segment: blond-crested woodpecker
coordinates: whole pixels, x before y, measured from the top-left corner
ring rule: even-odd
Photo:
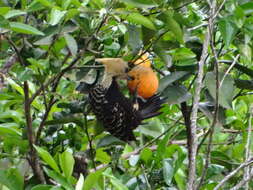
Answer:
[[[136,102],[131,100],[127,98],[121,93],[118,85],[116,79],[127,79],[128,65],[123,59],[119,58],[102,58],[100,59],[96,59],[96,61],[103,64],[105,68],[104,74],[101,82],[91,89],[89,93],[89,100],[93,113],[96,115],[97,119],[101,121],[106,131],[113,135],[121,140],[129,142],[130,141],[135,140],[135,135],[134,137],[133,130],[144,120],[156,116],[160,114],[159,110],[164,102],[158,94],[144,101],[138,101],[138,106],[136,106]]]

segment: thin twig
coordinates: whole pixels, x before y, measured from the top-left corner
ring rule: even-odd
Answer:
[[[245,185],[248,183],[249,183],[249,182],[253,177],[253,169],[252,169],[248,176],[242,180],[236,185],[232,188],[229,190],[236,190],[240,189]],[[246,188],[245,190],[247,190]]]
[[[146,175],[145,169],[142,163],[141,166],[141,167],[144,178],[148,188],[148,190],[152,190],[152,188],[148,180],[147,173]]]
[[[238,59],[240,55],[239,53],[234,59],[232,63],[225,73],[221,81],[220,82],[219,89],[220,89],[226,76],[228,75],[231,70],[237,62]]]
[[[219,190],[219,188],[220,188],[232,177],[236,174],[242,169],[253,163],[253,158],[250,158],[250,159],[245,162],[244,162],[239,166],[231,172],[226,176],[217,184],[213,190]]]
[[[28,159],[34,174],[37,176],[41,183],[45,184],[46,182],[44,174],[39,163],[38,157],[36,151],[34,147],[35,139],[32,124],[32,120],[30,111],[29,92],[29,88],[28,83],[26,80],[24,83],[25,107],[24,106],[25,114],[25,115],[27,127],[27,133],[30,150],[29,155],[30,153],[30,155],[29,159]]]
[[[17,54],[16,53],[12,55],[6,60],[6,61],[4,65],[3,64],[1,71],[0,69],[0,73],[6,74],[8,73],[10,68],[17,62],[18,58]]]
[[[18,48],[19,47],[16,47],[15,43],[9,38],[7,36],[5,37],[14,50],[17,56],[20,63],[20,64],[24,66],[25,65],[21,55],[20,56],[20,52]]]
[[[94,152],[95,154],[95,149],[93,149],[92,140],[92,139],[89,134],[88,129],[87,121],[87,117],[86,113],[82,114],[84,115],[84,128],[88,141],[90,153],[91,160],[93,165],[94,170],[96,171],[95,155]]]
[[[213,19],[215,19],[223,7],[226,1],[227,0],[223,0],[223,1],[219,6],[216,11],[214,15],[213,14]]]
[[[222,129],[221,131],[222,133],[226,133],[239,134],[245,132],[242,130],[228,129]],[[251,133],[253,130],[253,129],[251,129]]]
[[[252,116],[253,106],[251,105],[249,109],[250,109],[249,112],[250,112],[249,115],[248,125],[247,134],[247,141],[245,147],[245,161],[249,159],[251,155],[251,151],[250,149],[251,145],[251,141],[252,127],[251,123],[252,121]],[[243,178],[246,182],[250,175],[250,167],[248,166],[244,168],[244,174]],[[249,189],[249,185],[247,181],[245,184],[245,190],[248,190]]]
[[[212,146],[213,136],[215,129],[216,124],[218,119],[219,101],[219,85],[220,87],[219,78],[219,73],[218,60],[218,56],[215,47],[214,43],[213,26],[214,20],[211,20],[209,25],[208,26],[209,31],[211,36],[210,41],[210,43],[211,49],[215,59],[215,75],[216,87],[215,100],[214,117],[212,121],[212,123],[208,132],[209,134],[208,143],[207,147],[205,163],[200,180],[199,184],[198,184],[196,189],[199,189],[202,185],[205,179],[209,165],[211,161],[211,152]],[[213,4],[211,8],[211,14],[214,14],[215,10],[215,2],[213,2]]]
[[[39,140],[44,126],[50,112],[52,107],[57,101],[58,100],[54,100],[53,96],[52,96],[49,102],[49,104],[48,104],[42,119],[42,121],[41,121],[36,134],[35,143],[36,145],[39,144]]]
[[[202,24],[195,26],[191,28],[188,28],[187,31],[192,32],[190,31],[196,30],[200,28],[208,26],[208,24],[206,23],[202,23]]]
[[[181,105],[181,111],[184,118],[184,122],[186,127],[187,139],[189,139],[191,138],[191,121],[190,119],[191,107],[187,106],[187,103],[186,102],[182,102]],[[188,140],[187,143],[187,148],[190,149],[191,149],[191,147],[190,140]]]
[[[208,47],[210,42],[210,38],[211,34],[210,35],[210,30],[207,30],[206,33],[201,56],[200,60],[198,63],[199,66],[198,71],[198,75],[196,81],[196,85],[195,94],[193,102],[192,112],[191,115],[191,119],[190,136],[188,140],[190,146],[188,150],[189,158],[189,168],[187,184],[187,189],[190,190],[194,189],[194,185],[196,176],[196,156],[198,144],[197,143],[197,115],[199,106],[200,94],[202,87],[202,82],[204,71],[204,65],[206,58],[208,55]],[[209,25],[213,24],[211,18],[209,21]]]

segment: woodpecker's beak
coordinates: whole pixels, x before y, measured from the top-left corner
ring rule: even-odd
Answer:
[[[105,65],[113,61],[114,58],[99,58],[95,59],[95,62],[101,63],[101,64]]]
[[[127,64],[123,59],[119,58],[99,58],[95,59],[95,61],[96,62],[100,63],[104,65],[117,64],[124,65],[122,64]]]

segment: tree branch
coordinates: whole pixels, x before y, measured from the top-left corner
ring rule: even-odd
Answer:
[[[231,190],[237,190],[241,188],[242,188],[245,184],[248,189],[247,185],[248,187],[247,183],[253,178],[253,168],[250,173],[249,173],[247,177],[240,181],[237,185],[230,189]],[[245,166],[248,167],[250,166]],[[246,190],[246,188],[244,189]]]
[[[238,170],[240,170],[248,166],[253,163],[253,158],[250,158],[249,160],[243,163],[234,170],[228,174],[228,175],[224,177],[224,179],[220,181],[221,182],[217,184],[213,190],[219,190],[219,188],[220,188],[232,177],[240,171]]]
[[[87,117],[86,113],[82,114],[84,115],[84,128],[88,141],[90,151],[90,155],[92,162],[94,170],[96,170],[95,156],[94,152],[95,154],[95,149],[94,151],[92,144],[92,140],[89,134],[88,129],[87,121]]]
[[[25,111],[25,115],[27,128],[27,133],[29,144],[30,149],[29,156],[30,154],[29,159],[28,159],[34,174],[35,175],[37,176],[41,183],[45,184],[46,182],[45,177],[41,168],[36,151],[34,147],[35,139],[33,131],[31,114],[30,111],[29,92],[29,88],[28,83],[26,80],[24,83],[25,107],[24,108]]]
[[[247,141],[245,147],[245,161],[249,159],[251,155],[251,149],[250,151],[251,146],[251,142],[252,126],[251,124],[252,120],[252,116],[253,106],[251,105],[249,109],[250,114],[249,117],[248,123],[247,136]],[[244,170],[244,173],[243,180],[246,181],[245,186],[245,190],[248,190],[249,189],[249,185],[247,179],[250,178],[250,167],[248,166],[246,166]]]
[[[195,96],[194,97],[192,112],[191,117],[191,122],[190,133],[188,141],[189,141],[188,144],[192,144],[191,145],[188,150],[189,158],[189,168],[187,185],[187,189],[189,190],[194,189],[195,178],[196,174],[196,163],[197,143],[197,137],[196,133],[197,129],[197,116],[199,104],[200,97],[200,93],[202,88],[202,84],[204,63],[206,58],[208,54],[207,50],[208,50],[209,43],[210,39],[210,34],[209,30],[208,30],[205,36],[205,40],[203,45],[203,49],[202,53],[201,58],[198,64],[199,65],[198,76],[196,82]]]
[[[200,60],[198,63],[199,68],[198,69],[198,73],[197,77],[196,82],[195,96],[194,97],[192,110],[191,117],[191,123],[189,139],[188,140],[190,145],[191,145],[188,150],[189,158],[189,168],[187,184],[187,189],[190,190],[195,189],[196,168],[196,157],[198,144],[197,143],[198,140],[196,132],[197,130],[197,115],[199,106],[200,94],[202,87],[202,83],[204,72],[204,65],[206,58],[208,55],[208,47],[210,43],[211,37],[211,30],[209,30],[213,28],[213,18],[215,11],[214,11],[216,7],[216,0],[214,0],[211,7],[210,6],[211,12],[211,16],[208,21],[208,28],[205,35],[205,39],[204,41],[203,48]]]
[[[203,169],[202,174],[200,178],[200,181],[196,189],[199,189],[203,183],[205,179],[209,165],[211,161],[211,153],[213,137],[215,127],[218,119],[219,101],[219,89],[220,85],[219,78],[218,55],[215,48],[214,41],[215,41],[213,31],[213,26],[214,20],[211,20],[208,25],[208,27],[210,34],[210,44],[212,52],[214,56],[215,62],[215,79],[216,87],[215,100],[214,117],[212,121],[212,123],[209,130],[209,135],[207,148],[206,155],[205,164]],[[212,5],[211,10],[212,15],[215,14],[215,5]]]
[[[39,144],[39,139],[41,135],[41,133],[47,119],[52,107],[56,102],[58,100],[54,100],[54,97],[52,96],[47,107],[45,111],[45,114],[43,116],[42,121],[41,121],[39,126],[38,129],[35,140],[35,143],[36,145]]]
[[[15,44],[11,39],[6,36],[7,37],[5,37],[14,50],[20,63],[20,64],[24,66],[25,65],[23,60],[20,54],[20,52],[18,48],[17,48]]]

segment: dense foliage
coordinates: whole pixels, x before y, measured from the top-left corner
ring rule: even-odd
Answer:
[[[210,23],[212,1],[184,0],[21,0],[1,0],[0,5],[0,184],[2,189],[17,190],[21,189],[44,190],[52,189],[57,190],[66,189],[87,190],[118,189],[122,190],[159,189],[186,189],[189,168],[188,153],[191,149],[191,113],[194,96],[200,96],[200,100],[197,121],[197,134],[196,179],[197,189],[213,189],[225,176],[233,171],[241,164],[251,160],[251,109],[253,82],[252,50],[253,24],[253,2],[249,0],[217,0],[213,28],[208,27]],[[101,66],[95,64],[94,59],[98,57],[121,57],[128,61],[137,60],[141,52],[149,53],[152,65],[160,80],[159,92],[168,99],[160,116],[148,120],[134,132],[138,142],[129,145],[106,133],[89,109],[87,102],[87,83],[93,83],[97,69],[104,70]],[[245,173],[252,174],[247,167],[239,170],[225,182],[221,189],[230,189],[245,178]],[[201,59],[201,55],[205,56],[203,87],[200,94],[195,93],[197,76],[199,72],[198,64]],[[202,55],[204,40],[209,29],[211,36],[207,55]],[[122,91],[129,96],[126,84],[122,82]],[[253,186],[252,181],[243,189]]]

